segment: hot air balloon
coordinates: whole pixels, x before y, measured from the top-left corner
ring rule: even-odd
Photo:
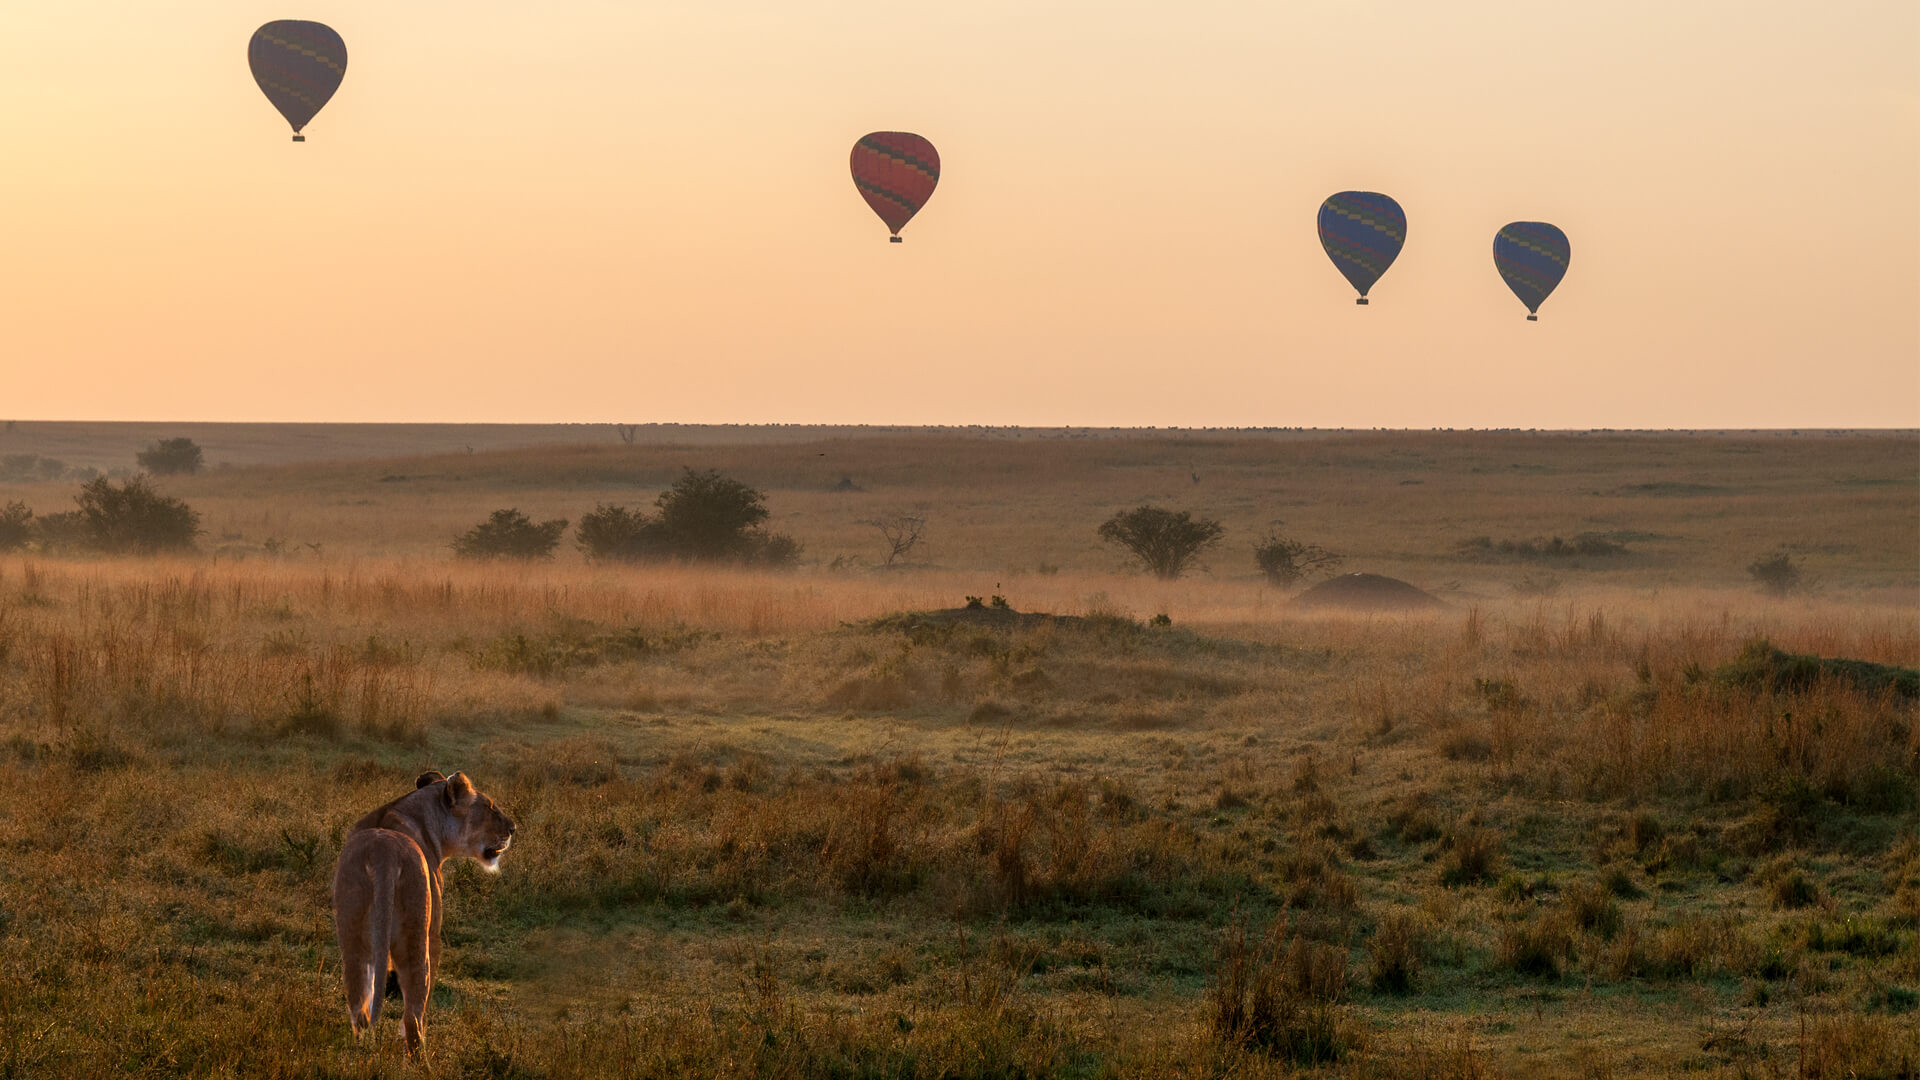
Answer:
[[[1529,308],[1528,321],[1537,321],[1537,311],[1564,277],[1570,263],[1570,246],[1566,235],[1554,225],[1541,222],[1513,222],[1501,227],[1494,240],[1493,250],[1496,267],[1510,289]]]
[[[1328,256],[1359,293],[1356,304],[1366,305],[1369,290],[1393,263],[1403,246],[1407,225],[1405,214],[1397,202],[1389,196],[1375,192],[1343,191],[1328,197],[1321,206],[1318,216],[1318,230],[1322,244]]]
[[[265,24],[254,33],[248,48],[249,67],[262,91],[293,128],[293,142],[306,141],[301,131],[338,90],[348,61],[344,42],[334,30],[315,21],[281,20]]]
[[[851,173],[858,189],[868,204],[891,230],[890,242],[901,243],[900,231],[925,204],[937,185],[940,168],[939,155],[931,143],[919,135],[902,132],[874,132],[859,138],[851,152]]]

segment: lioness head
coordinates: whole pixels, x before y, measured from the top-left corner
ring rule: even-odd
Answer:
[[[445,783],[438,797],[447,817],[446,852],[452,856],[467,856],[476,859],[490,872],[498,872],[500,859],[509,846],[515,827],[514,822],[501,811],[490,796],[477,791],[463,772],[457,772],[442,781],[437,773],[422,774],[416,786]]]

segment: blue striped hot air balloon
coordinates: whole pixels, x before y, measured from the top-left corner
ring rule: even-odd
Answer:
[[[1564,232],[1552,224],[1541,222],[1513,222],[1501,227],[1494,240],[1493,251],[1496,267],[1510,289],[1529,308],[1528,321],[1537,321],[1537,311],[1564,277],[1570,262],[1570,245]]]
[[[1403,246],[1407,227],[1406,216],[1397,202],[1388,196],[1376,192],[1344,191],[1328,197],[1321,205],[1318,216],[1319,237],[1328,256],[1359,293],[1356,304],[1366,305],[1369,290],[1393,263]]]
[[[261,90],[292,127],[294,142],[304,142],[302,130],[338,90],[348,61],[342,37],[325,24],[300,20],[279,20],[262,25],[253,35],[248,48],[249,66]]]

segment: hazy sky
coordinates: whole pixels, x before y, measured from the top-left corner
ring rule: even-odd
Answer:
[[[718,421],[1351,426],[1920,426],[1920,7],[1911,0],[1221,2],[652,0],[305,0],[299,3],[0,0],[0,416],[27,419]],[[245,44],[259,23],[289,16],[332,24],[351,51],[346,83],[297,145],[249,76]],[[1363,309],[1318,246],[1313,217],[1323,196],[1348,187],[1391,193],[1410,215],[1408,246]],[[918,131],[942,152],[940,189],[895,246],[847,177],[850,144],[875,128]],[[1535,324],[1495,274],[1489,250],[1497,226],[1515,218],[1554,221],[1571,237],[1572,269]]]

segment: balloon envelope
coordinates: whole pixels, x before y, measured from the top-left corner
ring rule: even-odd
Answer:
[[[249,67],[262,91],[291,126],[297,136],[334,94],[341,83],[347,63],[346,45],[337,33],[321,23],[298,20],[280,20],[265,24],[254,33],[248,48]]]
[[[1386,271],[1400,252],[1406,235],[1407,222],[1403,210],[1393,198],[1376,192],[1344,191],[1328,197],[1321,206],[1318,216],[1318,230],[1322,244],[1328,256],[1359,293],[1358,303],[1364,304],[1369,290]]]
[[[1497,269],[1508,286],[1529,310],[1529,321],[1536,318],[1538,309],[1564,277],[1570,262],[1570,246],[1566,235],[1554,225],[1541,222],[1512,222],[1501,228],[1494,239],[1493,252]]]
[[[938,153],[929,141],[918,135],[901,132],[874,132],[861,137],[852,149],[850,162],[852,175],[858,189],[868,204],[889,228],[896,243],[900,231],[928,200],[938,182],[940,165]]]

